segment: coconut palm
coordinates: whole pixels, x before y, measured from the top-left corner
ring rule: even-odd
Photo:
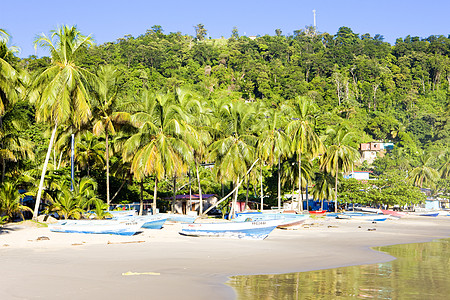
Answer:
[[[17,185],[10,182],[4,182],[0,187],[0,214],[6,216],[6,221],[11,221],[15,215],[20,214],[23,220],[24,219],[23,215],[23,211],[28,211],[33,212],[29,207],[25,206],[21,203],[21,199],[23,196],[19,193],[19,189]]]
[[[440,166],[439,170],[441,173],[441,178],[444,179],[450,178],[450,152],[447,152],[445,156],[444,157],[444,163]]]
[[[75,58],[78,52],[82,49],[88,47],[93,44],[91,37],[83,36],[76,27],[61,26],[56,30],[51,31],[50,38],[43,34],[35,40],[35,47],[40,46],[49,49],[52,59],[52,64],[45,70],[37,76],[32,85],[31,99],[36,103],[36,120],[49,122],[53,128],[46,157],[44,162],[34,211],[33,218],[37,218],[45,175],[56,132],[59,125],[67,123],[71,124],[77,128],[86,123],[91,115],[90,105],[88,96],[87,87],[88,83],[93,81],[94,76],[86,70],[76,65]]]
[[[282,158],[288,156],[291,149],[290,140],[284,130],[285,121],[282,117],[281,112],[271,109],[265,109],[260,115],[261,121],[259,125],[260,132],[258,140],[257,149],[258,156],[261,160],[261,164],[265,163],[270,166],[272,166],[278,162],[278,207],[281,208],[281,187],[280,162]]]
[[[231,180],[236,187],[242,178],[246,175],[249,167],[253,161],[255,155],[256,137],[252,135],[251,129],[255,114],[253,108],[248,104],[239,101],[235,101],[222,106],[219,112],[221,117],[220,121],[220,125],[223,130],[221,138],[211,144],[209,148],[211,160],[215,161],[215,172],[218,179],[222,182],[225,180]],[[230,218],[234,215],[237,203],[238,190],[236,188]]]
[[[109,138],[110,135],[115,135],[119,125],[130,121],[130,114],[126,112],[121,112],[117,111],[118,89],[119,85],[117,83],[120,76],[117,70],[111,66],[101,66],[98,72],[98,83],[96,91],[96,97],[97,102],[94,106],[95,108],[94,115],[96,116],[97,120],[93,128],[93,132],[98,136],[104,133],[105,137],[105,145],[106,149],[105,153],[106,167],[106,194],[108,209],[110,204],[110,168],[109,164],[110,159]]]
[[[326,133],[333,143],[326,149],[325,154],[321,158],[321,162],[320,166],[321,170],[331,173],[335,178],[335,212],[337,212],[337,192],[338,176],[340,172],[349,172],[353,167],[355,162],[360,159],[360,154],[356,149],[348,145],[354,133],[349,131],[346,126],[341,125],[336,128],[329,128]]]
[[[316,105],[311,98],[304,97],[299,97],[283,108],[283,109],[289,118],[291,120],[287,126],[287,131],[292,141],[291,146],[292,152],[297,154],[299,167],[298,170],[299,174],[298,179],[298,192],[299,190],[298,199],[298,209],[303,211],[303,204],[300,198],[301,197],[302,177],[300,173],[302,169],[301,165],[302,159],[302,155],[306,154],[313,159],[315,157],[319,155],[324,149],[321,141],[314,130],[315,119],[314,116],[318,110]]]
[[[424,187],[434,188],[436,183],[440,177],[438,171],[435,170],[431,165],[433,161],[434,157],[429,154],[420,156],[419,161],[419,165],[414,168],[408,175],[408,180],[414,185],[421,188]]]
[[[131,168],[135,179],[140,180],[151,175],[155,176],[155,182],[154,197],[152,207],[155,213],[156,209],[157,182],[161,180],[166,176],[180,176],[187,172],[187,162],[192,161],[192,153],[190,145],[194,142],[189,134],[186,134],[186,126],[181,121],[185,116],[182,110],[175,100],[167,94],[152,95],[144,91],[139,103],[137,103],[140,107],[137,112],[132,115],[131,122],[139,131],[132,135],[127,141],[124,146],[123,157],[124,161],[131,161]]]
[[[103,158],[105,155],[105,143],[101,142],[89,131],[84,131],[80,136],[76,144],[77,149],[75,155],[75,160],[82,170],[87,169],[87,176],[90,176],[90,169],[92,165],[102,165],[104,162]]]
[[[21,80],[21,76],[17,70],[12,66],[10,62],[14,56],[14,53],[17,52],[17,48],[13,47],[8,47],[9,38],[9,34],[4,30],[0,28],[0,116],[3,115],[9,103],[13,103],[19,99],[21,91],[23,93],[23,85]]]
[[[326,199],[333,199],[335,196],[335,191],[333,187],[335,183],[335,178],[330,174],[332,173],[324,172],[317,172],[315,175],[315,184],[312,192],[314,199],[320,200],[321,202],[321,210],[323,210],[323,200]]]

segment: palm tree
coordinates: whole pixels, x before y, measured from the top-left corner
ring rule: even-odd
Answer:
[[[145,92],[140,99],[138,111],[131,118],[131,122],[139,131],[132,135],[127,141],[124,146],[123,157],[123,161],[131,161],[131,168],[135,179],[140,180],[151,175],[155,176],[155,182],[154,197],[152,207],[154,214],[156,211],[157,182],[161,180],[166,176],[180,176],[187,171],[187,162],[192,161],[192,153],[190,144],[194,143],[193,137],[187,134],[186,127],[182,121],[184,114],[180,107],[169,95],[165,94],[151,95]]]
[[[291,120],[287,127],[287,131],[292,141],[292,152],[296,153],[298,157],[298,162],[299,166],[298,170],[299,174],[298,179],[298,203],[299,203],[298,207],[299,211],[303,210],[303,202],[300,197],[301,197],[302,177],[300,173],[302,169],[301,164],[303,155],[307,154],[312,159],[320,154],[324,149],[321,141],[314,130],[315,119],[314,116],[318,109],[312,99],[305,97],[299,97],[289,105],[284,107],[284,110]]]
[[[77,150],[75,154],[75,160],[82,170],[87,169],[87,176],[90,176],[90,167],[93,165],[101,165],[105,162],[103,160],[105,144],[102,142],[100,142],[91,132],[87,131],[82,133],[79,140],[77,142]]]
[[[335,178],[335,212],[337,212],[337,192],[338,176],[340,172],[349,172],[353,167],[355,162],[360,159],[360,154],[356,149],[348,145],[354,132],[350,132],[346,126],[341,125],[335,129],[331,128],[327,130],[327,135],[332,139],[332,145],[329,146],[321,159],[321,170],[331,173]]]
[[[109,144],[109,135],[116,135],[117,126],[130,121],[130,114],[126,112],[117,112],[118,89],[119,85],[117,83],[119,76],[118,72],[113,66],[101,66],[98,72],[98,85],[96,91],[96,100],[99,102],[94,105],[95,109],[94,114],[98,119],[93,128],[93,132],[98,136],[105,133],[105,143],[106,149],[105,153],[106,167],[106,194],[108,209],[109,211],[110,199],[110,182],[109,178],[110,176],[109,157],[110,153]]]
[[[65,123],[69,123],[78,128],[83,124],[86,123],[91,115],[87,89],[87,84],[93,81],[93,74],[75,64],[75,57],[80,50],[93,44],[91,37],[83,36],[76,27],[61,26],[56,30],[51,31],[51,36],[50,38],[43,34],[35,40],[35,47],[40,46],[49,49],[52,59],[52,64],[43,72],[37,76],[33,83],[31,97],[36,103],[36,119],[39,121],[45,121],[51,123],[53,128],[46,157],[44,162],[34,211],[33,218],[37,218],[45,175],[51,151],[58,126]]]
[[[222,136],[219,140],[213,142],[209,148],[211,160],[215,161],[215,170],[217,178],[222,182],[225,180],[231,180],[236,187],[244,176],[245,176],[250,165],[254,159],[255,153],[256,137],[252,135],[251,128],[253,124],[254,114],[252,107],[242,102],[236,101],[227,104],[221,107],[220,112],[221,120],[220,125],[223,129]],[[237,204],[238,189],[236,188],[232,208],[230,214],[230,218],[234,215]]]
[[[435,188],[435,182],[437,182],[439,178],[439,173],[430,165],[433,161],[433,156],[429,154],[420,156],[419,161],[419,165],[412,170],[408,175],[408,179],[411,183],[420,188],[426,187]]]
[[[450,177],[450,152],[447,152],[445,156],[444,157],[444,162],[439,169],[439,170],[441,173],[441,177],[442,179],[446,179]]]
[[[13,217],[17,214],[21,215],[22,219],[24,219],[23,215],[23,211],[28,211],[33,212],[29,207],[25,206],[21,203],[21,197],[24,197],[19,193],[19,189],[17,185],[10,182],[4,182],[0,187],[0,214],[6,216],[7,221],[11,221]]]
[[[284,131],[284,121],[281,113],[273,109],[263,110],[261,117],[260,127],[261,126],[257,147],[258,156],[261,160],[261,164],[265,163],[270,166],[272,166],[278,162],[280,166],[280,160],[289,154],[291,146],[289,138]],[[278,167],[278,207],[281,208],[281,182],[280,167]]]
[[[333,199],[335,196],[335,191],[333,187],[335,183],[335,178],[330,174],[332,173],[324,172],[317,172],[315,175],[315,184],[313,188],[313,195],[314,199],[317,199],[321,201],[321,210],[323,210],[323,200],[326,199]]]

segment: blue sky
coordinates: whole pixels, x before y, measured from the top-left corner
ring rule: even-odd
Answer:
[[[275,29],[280,28],[285,35],[297,30],[313,24],[313,8],[317,11],[317,26],[319,31],[335,34],[340,26],[351,27],[355,33],[362,34],[366,33],[383,35],[387,42],[394,43],[396,38],[408,35],[426,37],[433,34],[446,36],[450,34],[450,1],[441,0],[437,1],[369,0],[324,0],[308,1],[274,0],[270,1],[260,0],[227,0],[223,1],[189,0],[182,1],[170,0],[130,0],[126,1],[108,0],[84,0],[70,1],[32,0],[10,1],[3,0],[0,4],[0,28],[5,29],[12,37],[12,44],[21,48],[20,57],[26,57],[35,53],[33,41],[37,35],[43,33],[47,34],[61,24],[76,25],[83,34],[92,34],[97,44],[113,41],[127,34],[138,36],[154,25],[161,25],[165,33],[180,31],[184,34],[194,35],[194,26],[200,23],[204,24],[211,38],[229,37],[234,26],[238,28],[240,35],[255,35],[274,34]],[[37,55],[41,56],[47,54],[38,48]]]

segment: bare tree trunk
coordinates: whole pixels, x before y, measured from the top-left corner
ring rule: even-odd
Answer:
[[[260,175],[260,190],[261,188],[260,194],[261,210],[262,212],[263,210],[263,181],[262,168],[262,164],[261,162]]]
[[[175,210],[176,194],[176,176],[174,176],[173,179],[173,198],[171,207],[171,211],[174,212]]]
[[[156,213],[156,209],[157,193],[157,182],[158,180],[156,175],[155,177],[155,181],[154,192],[154,196],[152,206],[152,214],[155,215]]]
[[[298,193],[299,191],[298,198],[298,212],[304,211],[303,210],[303,202],[301,198],[301,154],[299,151],[298,161],[299,173],[298,186],[299,188]]]
[[[335,213],[337,213],[337,193],[338,177],[338,163],[336,160],[336,170],[335,185]]]
[[[48,164],[50,158],[51,152],[55,137],[57,129],[57,124],[55,124],[51,137],[48,148],[42,171],[40,182],[36,199],[35,206],[33,214],[33,219],[36,220],[38,216],[39,208],[41,199],[45,176]]]
[[[236,181],[236,184],[235,193],[233,201],[231,211],[230,209],[229,219],[231,219],[235,217],[236,210],[237,204],[238,193],[239,183],[239,175]]]
[[[278,209],[281,209],[281,187],[280,170],[280,156],[278,159],[278,173],[277,171],[278,175],[277,183],[278,195]]]
[[[109,212],[110,202],[110,191],[109,172],[109,141],[108,132],[106,128],[105,132],[106,144],[106,154],[105,152],[106,160],[106,188],[107,204],[108,208],[107,209]],[[141,209],[142,211],[142,206]],[[142,184],[142,181],[141,182]]]
[[[247,175],[246,178],[246,193],[245,208],[244,210],[246,210],[248,206],[249,192],[249,180]]]
[[[141,179],[140,184],[140,205],[139,216],[142,216],[143,210],[143,188],[144,190],[143,185],[143,179]]]
[[[203,205],[202,192],[200,178],[199,174],[199,170],[198,166],[197,161],[195,161],[196,171],[198,185],[199,195],[199,215],[202,215],[203,213]],[[222,194],[223,192],[223,183],[222,185]]]

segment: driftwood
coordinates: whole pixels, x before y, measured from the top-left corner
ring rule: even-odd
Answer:
[[[117,242],[112,242],[108,241],[107,244],[123,244],[138,243],[142,243],[146,241],[133,241]]]

